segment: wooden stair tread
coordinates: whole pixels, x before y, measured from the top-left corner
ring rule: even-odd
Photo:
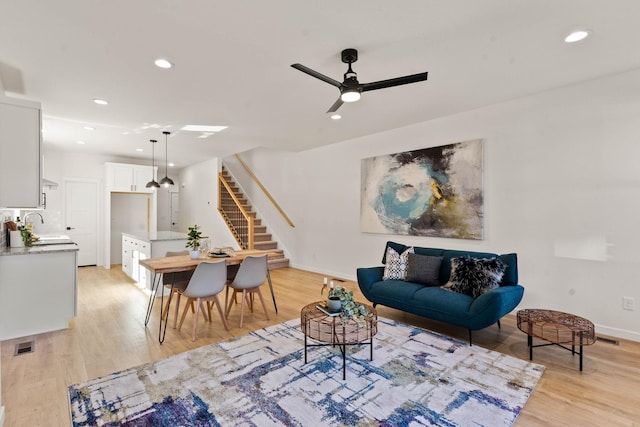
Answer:
[[[247,214],[253,218],[253,237],[254,241],[253,246],[256,250],[269,250],[268,263],[268,269],[289,268],[289,259],[285,257],[284,251],[277,248],[278,243],[272,239],[272,234],[267,231],[267,227],[263,225],[261,219],[257,218],[257,213],[253,211],[252,207],[246,197],[241,191],[228,170],[223,165],[221,175],[229,191],[231,191],[236,200],[230,203],[238,203]],[[223,219],[238,242],[242,240],[233,226],[232,219],[227,217],[223,210],[219,209]],[[225,203],[230,202],[227,199]],[[229,195],[224,197],[230,198]]]

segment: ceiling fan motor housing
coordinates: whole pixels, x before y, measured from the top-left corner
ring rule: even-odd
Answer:
[[[349,49],[344,49],[341,53],[341,58],[343,63],[351,64],[352,63],[356,62],[358,59],[358,54],[357,50],[352,48],[347,48]]]

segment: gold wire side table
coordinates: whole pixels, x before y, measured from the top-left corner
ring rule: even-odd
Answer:
[[[590,321],[579,316],[558,311],[542,309],[525,309],[517,312],[517,325],[519,329],[528,335],[528,343],[530,354],[530,360],[532,360],[533,354],[533,347],[539,347],[552,345],[556,345],[572,352],[572,354],[579,354],[580,360],[580,371],[583,371],[583,346],[595,343],[596,339],[594,324]],[[533,345],[533,336],[549,342],[544,344]],[[579,346],[579,352],[575,351],[575,346]],[[571,348],[565,347],[571,344]]]
[[[377,311],[371,306],[357,302],[355,303],[364,305],[373,315],[373,316],[360,323],[350,319],[344,326],[339,315],[330,315],[317,308],[323,303],[318,301],[308,304],[301,309],[301,329],[304,335],[304,363],[307,364],[307,351],[308,347],[330,346],[338,346],[342,354],[343,370],[343,380],[346,380],[346,346],[351,345],[370,345],[370,360],[373,360],[373,337],[377,332]],[[308,338],[318,342],[317,344],[312,344],[308,343]]]

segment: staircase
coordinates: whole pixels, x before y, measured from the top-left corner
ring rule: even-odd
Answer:
[[[219,188],[221,196],[220,205],[218,209],[231,232],[242,249],[269,250],[268,264],[269,270],[289,267],[289,259],[285,258],[283,250],[278,249],[278,243],[272,239],[272,235],[268,231],[266,226],[262,224],[261,219],[257,218],[255,213],[229,173],[223,165],[220,177],[226,182],[228,187],[233,193],[235,200],[224,200],[227,189],[221,182]],[[240,204],[241,208],[253,219],[253,247],[249,249],[245,234],[250,232],[244,231],[229,217],[233,216],[224,209],[232,202],[236,205]]]

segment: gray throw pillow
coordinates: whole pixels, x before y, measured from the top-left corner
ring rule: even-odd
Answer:
[[[408,254],[408,266],[407,270],[406,281],[422,284],[428,286],[440,286],[439,277],[440,268],[443,258],[442,256],[431,256],[412,254]]]

